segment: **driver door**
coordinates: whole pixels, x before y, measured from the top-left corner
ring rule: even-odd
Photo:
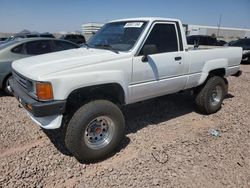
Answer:
[[[133,69],[132,82],[130,86],[130,102],[135,102],[167,94],[176,92],[183,89],[187,80],[187,76],[183,74],[188,71],[188,67],[185,63],[185,53],[183,49],[179,40],[177,32],[177,27],[175,22],[160,22],[158,23],[154,23],[151,29],[149,34],[146,39],[137,56],[133,57]]]

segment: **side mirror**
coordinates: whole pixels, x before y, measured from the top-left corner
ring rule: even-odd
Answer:
[[[141,55],[143,55],[142,60],[141,58],[142,62],[147,62],[148,60],[148,55],[155,54],[157,53],[157,49],[156,45],[150,44],[148,45],[144,45],[141,51]]]

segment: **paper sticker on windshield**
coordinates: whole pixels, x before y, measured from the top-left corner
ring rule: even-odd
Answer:
[[[140,28],[143,24],[143,22],[128,22],[130,23],[126,23],[124,27],[125,28]]]

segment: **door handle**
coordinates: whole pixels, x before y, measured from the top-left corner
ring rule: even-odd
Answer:
[[[182,57],[180,56],[176,57],[175,56],[175,61],[178,61],[182,59]]]

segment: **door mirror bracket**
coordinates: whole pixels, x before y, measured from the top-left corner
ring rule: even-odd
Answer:
[[[141,59],[142,62],[148,62],[148,55],[143,55]]]
[[[157,53],[157,49],[156,45],[152,44],[148,44],[150,45],[144,45],[142,49],[141,54],[143,55],[141,60],[143,61],[141,62],[147,62],[148,60],[148,55],[156,54]]]

